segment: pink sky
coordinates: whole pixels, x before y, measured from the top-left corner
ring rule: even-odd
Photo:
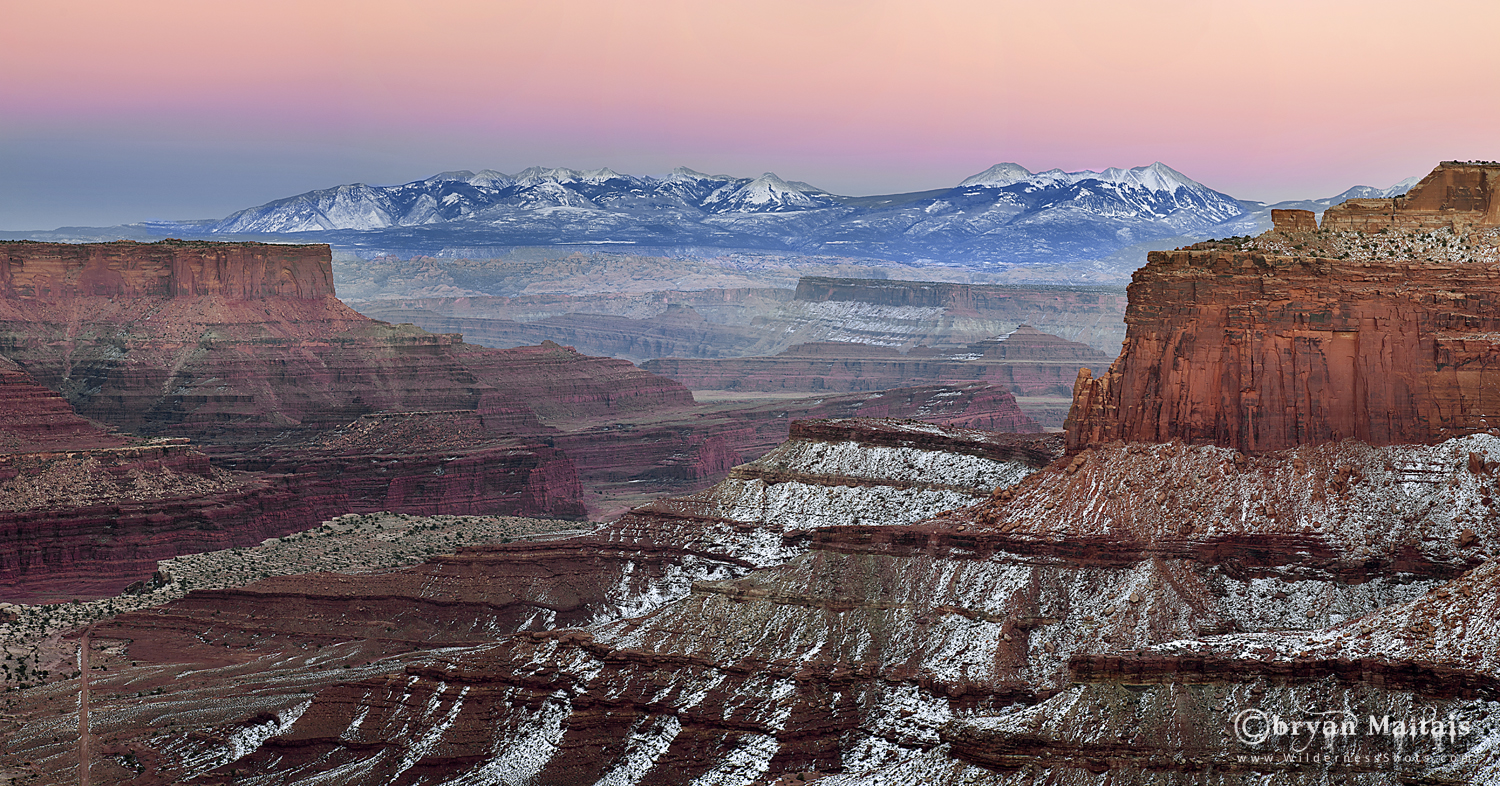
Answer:
[[[535,164],[659,174],[676,165],[749,176],[768,170],[848,195],[941,188],[1003,160],[1040,170],[1139,166],[1160,160],[1231,196],[1265,200],[1332,195],[1353,184],[1388,185],[1448,158],[1500,158],[1500,4],[1489,2],[1053,2],[626,1],[550,3],[262,0],[255,2],[12,2],[0,37],[0,230],[221,215],[278,197],[345,182],[399,183],[451,168],[517,170]]]

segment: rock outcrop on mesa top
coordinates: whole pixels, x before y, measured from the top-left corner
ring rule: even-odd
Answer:
[[[1131,284],[1126,345],[1121,356],[1101,378],[1081,374],[1068,427],[1070,449],[1112,440],[1211,443],[1256,452],[1351,438],[1374,444],[1430,443],[1500,425],[1500,264],[1496,261],[1500,230],[1487,225],[1489,187],[1500,166],[1442,166],[1395,204],[1398,221],[1371,233],[1352,230],[1330,210],[1320,232],[1273,232],[1255,239],[1205,243],[1176,251],[1154,252]]]
[[[1322,228],[1327,230],[1373,232],[1392,230],[1411,232],[1444,229],[1459,231],[1500,226],[1500,199],[1495,199],[1495,191],[1500,179],[1500,161],[1445,161],[1404,195],[1382,199],[1353,199],[1332,207],[1325,213]]]

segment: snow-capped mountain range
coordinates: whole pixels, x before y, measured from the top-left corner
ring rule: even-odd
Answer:
[[[286,198],[237,212],[217,222],[157,223],[153,230],[202,236],[276,236],[340,246],[428,252],[450,246],[534,246],[584,244],[635,246],[645,249],[756,250],[946,264],[985,268],[1098,260],[1153,244],[1169,245],[1197,238],[1257,232],[1267,224],[1270,206],[1241,201],[1207,187],[1161,163],[1129,169],[1032,172],[1017,164],[1003,162],[948,189],[869,197],[845,197],[767,173],[755,178],[709,175],[681,167],[662,177],[624,175],[609,169],[583,171],[534,167],[512,175],[489,170],[448,172],[397,186],[344,185]],[[1416,178],[1383,190],[1358,186],[1337,197],[1276,205],[1322,210],[1347,198],[1403,194]]]

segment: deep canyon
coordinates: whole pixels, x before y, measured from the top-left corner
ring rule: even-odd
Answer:
[[[371,515],[394,499],[422,514],[433,500],[527,500],[560,516],[585,514],[584,483],[657,479],[665,491],[577,537],[470,542],[406,567],[273,576],[186,594],[54,636],[55,669],[81,672],[5,693],[5,776],[42,783],[77,782],[80,687],[88,686],[93,780],[144,783],[635,784],[1431,784],[1500,782],[1499,576],[1493,563],[1500,462],[1496,293],[1500,291],[1499,163],[1445,162],[1401,198],[1356,200],[1323,216],[1278,210],[1271,231],[1153,252],[1128,289],[1123,350],[1113,360],[1085,336],[1031,326],[929,343],[915,311],[911,342],[887,347],[818,335],[753,355],[677,359],[673,372],[800,394],[818,377],[833,395],[798,412],[696,403],[688,386],[617,359],[590,357],[556,343],[502,350],[360,316],[331,297],[327,250],[196,244],[45,249],[8,243],[1,393],[19,402],[0,433],[13,450],[7,484],[54,474],[80,479],[66,510],[85,510],[93,484],[113,483],[148,507],[180,483],[205,484],[195,497],[278,493]],[[827,280],[778,303],[839,303],[844,289],[887,291],[882,309],[980,309],[981,291]],[[1071,386],[1064,433],[1045,433],[1020,411],[1011,385]],[[893,380],[892,365],[970,366],[988,371],[907,391],[859,391],[859,380]],[[66,548],[29,557],[19,522],[4,565],[17,585],[67,565]],[[51,528],[59,542],[101,543],[82,516]],[[1274,720],[1334,720],[1293,735]],[[455,300],[421,305],[440,313],[487,306]],[[291,532],[245,521],[251,541]],[[340,525],[371,532],[382,519],[355,517]],[[1051,359],[1072,363],[1072,380],[1047,371]],[[720,471],[712,486],[669,488]],[[278,515],[269,495],[256,515]]]

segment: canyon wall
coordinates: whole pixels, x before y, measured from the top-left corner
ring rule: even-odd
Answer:
[[[124,298],[218,296],[232,301],[277,298],[317,299],[334,295],[331,254],[326,245],[293,245],[169,240],[148,244],[125,241],[91,244],[73,244],[0,241],[0,296],[52,299],[86,296]]]
[[[1500,285],[1500,269],[1466,260],[1352,257],[1280,254],[1215,247],[1194,248],[1152,253],[1130,286],[1129,333],[1122,356],[1099,379],[1081,371],[1067,428],[1070,449],[1111,441],[1214,443],[1252,452],[1352,438],[1375,444],[1426,443],[1490,428],[1500,416]]]
[[[126,441],[123,437],[108,432],[76,414],[68,402],[55,392],[43,387],[11,361],[0,355],[0,454],[79,450],[123,446]]]

